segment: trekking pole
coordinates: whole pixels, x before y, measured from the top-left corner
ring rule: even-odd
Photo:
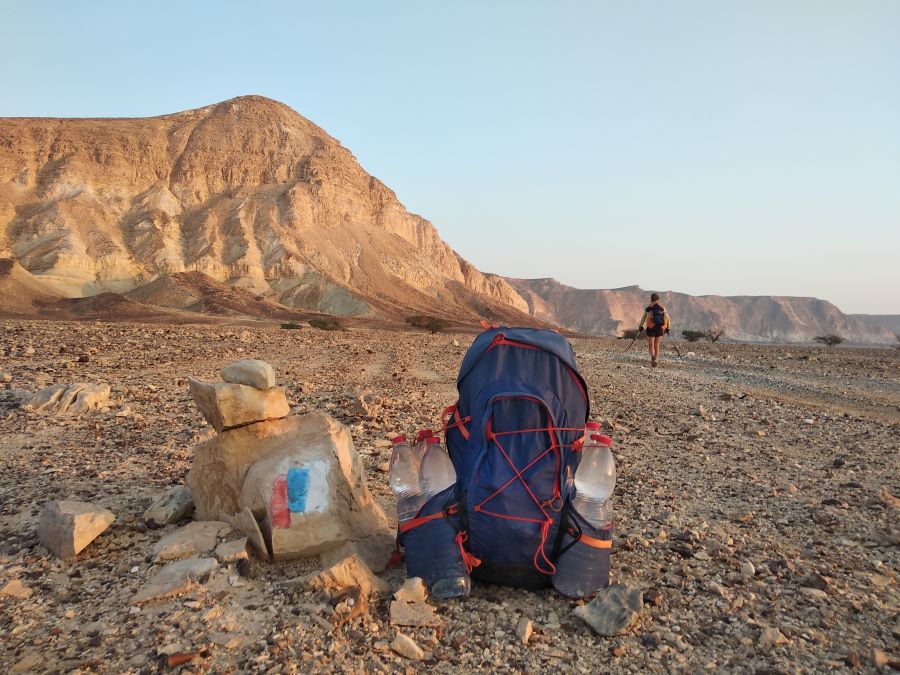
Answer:
[[[642,332],[642,329],[639,329],[638,332],[632,340],[631,342],[626,349],[624,353],[627,353],[633,345],[638,337],[639,337],[641,332]]]
[[[679,358],[683,359],[683,358],[674,341],[670,340],[670,342],[675,350]],[[665,336],[668,333],[664,333]]]

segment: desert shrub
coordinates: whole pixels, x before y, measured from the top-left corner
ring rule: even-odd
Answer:
[[[635,339],[639,335],[639,330],[636,328],[632,329],[624,329],[620,338],[620,339],[631,340]]]
[[[844,338],[834,334],[823,336],[818,336],[814,338],[815,341],[820,342],[829,347],[838,345],[844,342]]]
[[[288,323],[283,323],[279,325],[283,329],[300,329],[301,325],[297,323],[291,322],[286,322]]]
[[[325,317],[323,318],[316,318],[309,321],[310,326],[322,330],[334,331],[342,329],[343,327],[342,323],[337,319],[333,317]]]
[[[706,337],[713,343],[717,342],[724,334],[724,329],[717,327],[706,331]]]
[[[689,330],[682,330],[682,337],[689,342],[696,342],[703,338],[708,337],[707,331]]]
[[[435,334],[440,331],[448,327],[449,323],[448,321],[435,317],[423,315],[415,315],[407,318],[406,323],[414,327],[429,330],[431,334]]]

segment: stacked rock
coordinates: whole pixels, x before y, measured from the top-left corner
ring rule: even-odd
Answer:
[[[187,477],[198,520],[222,520],[243,531],[261,555],[281,559],[299,558],[325,552],[352,541],[365,541],[367,549],[389,551],[392,539],[384,513],[371,496],[363,474],[362,464],[346,427],[324,413],[288,416],[289,406],[283,389],[275,386],[275,375],[270,365],[258,360],[241,360],[222,370],[223,383],[211,383],[189,379],[190,391],[200,411],[218,434],[194,448],[194,462]]]
[[[190,391],[200,411],[217,432],[228,430],[256,422],[284,418],[290,410],[283,387],[276,387],[274,371],[268,363],[258,360],[246,359],[234,363],[222,370],[222,383],[203,382],[189,378]]]

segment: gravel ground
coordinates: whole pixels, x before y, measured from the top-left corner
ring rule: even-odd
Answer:
[[[589,385],[594,416],[610,428],[620,472],[612,579],[644,590],[645,605],[637,628],[618,638],[600,638],[570,612],[578,604],[555,594],[477,585],[468,600],[437,605],[444,626],[406,631],[427,653],[425,662],[408,661],[389,650],[393,635],[386,599],[372,603],[370,614],[330,631],[330,607],[320,596],[283,582],[315,568],[314,561],[256,563],[247,579],[228,569],[179,599],[138,608],[128,602],[159,566],[148,558],[153,543],[176,526],[149,531],[140,517],[152,498],[168,486],[184,482],[194,444],[212,434],[187,393],[186,376],[214,379],[235,358],[257,357],[272,363],[295,412],[325,410],[350,426],[376,498],[394,514],[384,470],[389,450],[382,441],[397,432],[437,426],[440,410],[455,399],[455,375],[472,334],[436,334],[357,328],[343,331],[285,330],[266,324],[184,325],[5,321],[0,328],[0,372],[13,376],[0,392],[0,585],[17,578],[33,592],[27,599],[0,597],[0,669],[42,672],[378,672],[479,670],[493,672],[772,672],[875,671],[900,667],[900,595],[897,584],[900,536],[900,371],[897,350],[679,343],[681,359],[664,343],[662,368],[652,369],[640,343],[624,354],[625,342],[602,338],[573,340],[580,368]],[[117,521],[72,562],[50,557],[35,535],[38,514],[47,500],[65,498],[91,501],[114,511]],[[16,391],[72,382],[109,383],[113,391],[110,409],[69,417],[40,416],[17,407]],[[359,416],[353,401],[368,390],[381,399],[370,414]],[[514,629],[522,616],[535,623],[528,646],[516,640]],[[402,568],[383,575],[395,588],[402,582]],[[192,655],[184,665],[169,666],[166,656]]]

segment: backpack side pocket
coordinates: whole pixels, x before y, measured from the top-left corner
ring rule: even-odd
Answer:
[[[428,499],[416,518],[401,525],[398,541],[404,549],[408,578],[421,577],[430,590],[440,580],[455,579],[464,579],[468,585],[469,576],[460,539],[462,524],[460,517],[458,486],[454,485]]]
[[[555,553],[556,572],[552,578],[553,587],[562,594],[572,598],[589,598],[598,590],[609,585],[609,573],[614,525],[603,528],[594,527],[586,520],[567,502],[563,512],[563,522]]]

